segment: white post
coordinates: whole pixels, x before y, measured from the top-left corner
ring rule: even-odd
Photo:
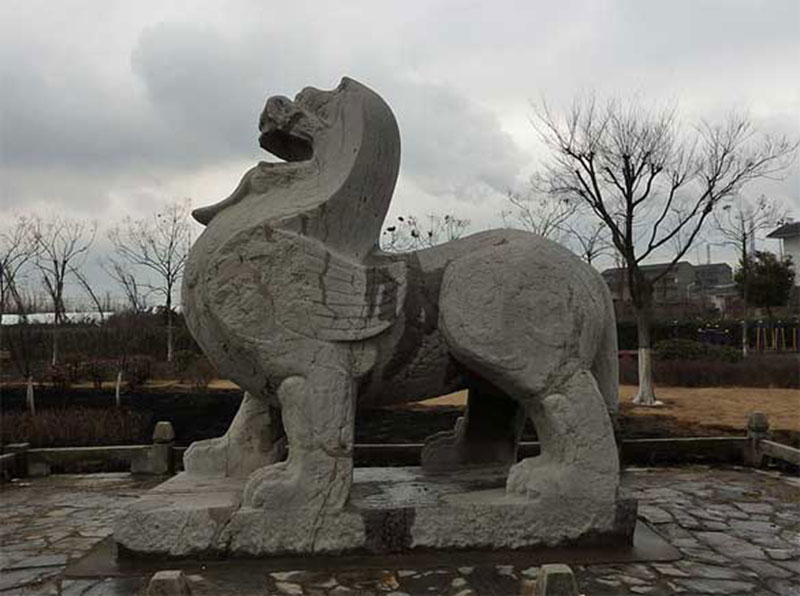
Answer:
[[[32,415],[35,415],[35,405],[33,384],[33,380],[32,376],[28,376],[27,385],[26,398],[28,409]]]
[[[115,399],[116,407],[121,407],[121,399],[120,395],[122,376],[122,372],[120,369],[117,374],[115,388]]]

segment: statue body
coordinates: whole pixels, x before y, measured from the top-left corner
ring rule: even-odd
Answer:
[[[245,508],[306,509],[309,516],[344,508],[350,492],[355,410],[358,404],[382,405],[420,400],[464,388],[470,389],[466,415],[453,431],[429,438],[423,451],[423,468],[431,472],[490,467],[507,472],[506,492],[534,501],[614,502],[617,496],[619,466],[610,417],[617,405],[617,346],[613,308],[608,289],[599,274],[561,246],[530,233],[511,230],[488,231],[415,253],[389,254],[379,251],[378,240],[398,173],[400,149],[398,128],[389,107],[374,92],[348,78],[333,92],[306,88],[293,101],[277,96],[269,99],[260,120],[260,144],[286,162],[259,164],[247,172],[233,194],[219,204],[195,211],[196,219],[207,226],[191,250],[184,277],[183,302],[188,327],[219,372],[247,391],[239,412],[225,437],[192,444],[184,459],[189,474],[247,478],[242,503]],[[525,418],[531,418],[542,444],[542,455],[516,463],[517,444]]]

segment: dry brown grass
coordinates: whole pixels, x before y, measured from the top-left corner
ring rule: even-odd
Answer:
[[[707,388],[658,387],[656,392],[664,406],[654,408],[634,406],[631,401],[636,391],[636,386],[624,385],[620,387],[621,410],[627,417],[646,417],[650,416],[671,417],[681,424],[710,426],[744,430],[749,415],[755,411],[765,412],[773,429],[800,431],[800,390],[788,389],[723,387]],[[463,391],[421,402],[422,405],[465,405],[467,393]]]
[[[800,431],[800,390],[771,388],[746,388],[732,387],[708,388],[656,387],[656,394],[665,405],[655,408],[634,406],[631,402],[637,387],[626,385],[620,387],[621,411],[628,416],[642,417],[653,416],[671,416],[681,423],[698,424],[706,426],[723,427],[743,430],[750,414],[754,412],[765,412],[773,429]]]

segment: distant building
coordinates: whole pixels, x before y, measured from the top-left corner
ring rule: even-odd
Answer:
[[[733,285],[732,272],[731,267],[725,263],[718,263],[703,265],[693,265],[687,261],[680,261],[674,265],[671,271],[655,282],[653,299],[655,304],[688,302],[701,297],[711,298]],[[627,268],[612,268],[604,270],[601,274],[608,285],[615,300],[630,301],[630,296],[627,281]],[[645,277],[652,279],[662,274],[669,264],[664,263],[641,266],[640,268]]]
[[[767,238],[774,239],[780,239],[782,243],[782,254],[785,256],[790,256],[794,264],[796,273],[795,280],[795,285],[800,286],[800,222],[792,222],[783,225],[767,235]]]
[[[680,261],[674,265],[671,271],[654,283],[653,301],[655,306],[671,306],[680,309],[686,305],[692,304],[699,305],[704,304],[712,306],[721,312],[725,311],[731,299],[735,299],[737,295],[731,268],[727,263],[717,263],[702,265],[693,265],[687,261]],[[614,300],[621,304],[631,301],[627,281],[627,268],[613,268],[604,270],[601,274],[608,285]],[[652,279],[662,274],[669,264],[663,263],[642,266],[641,270],[646,277]]]

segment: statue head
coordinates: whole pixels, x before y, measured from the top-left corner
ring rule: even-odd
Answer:
[[[325,230],[324,241],[332,247],[357,257],[364,257],[377,243],[382,223],[389,206],[399,169],[400,145],[396,121],[389,107],[377,94],[355,80],[345,77],[335,89],[326,91],[307,86],[291,100],[284,96],[273,96],[268,99],[259,119],[259,143],[261,147],[288,163],[262,163],[252,171],[242,192],[214,206],[197,210],[194,217],[206,225],[220,212],[234,206],[250,211],[247,216],[284,227],[294,218],[304,219],[304,228],[312,236],[315,226]]]

